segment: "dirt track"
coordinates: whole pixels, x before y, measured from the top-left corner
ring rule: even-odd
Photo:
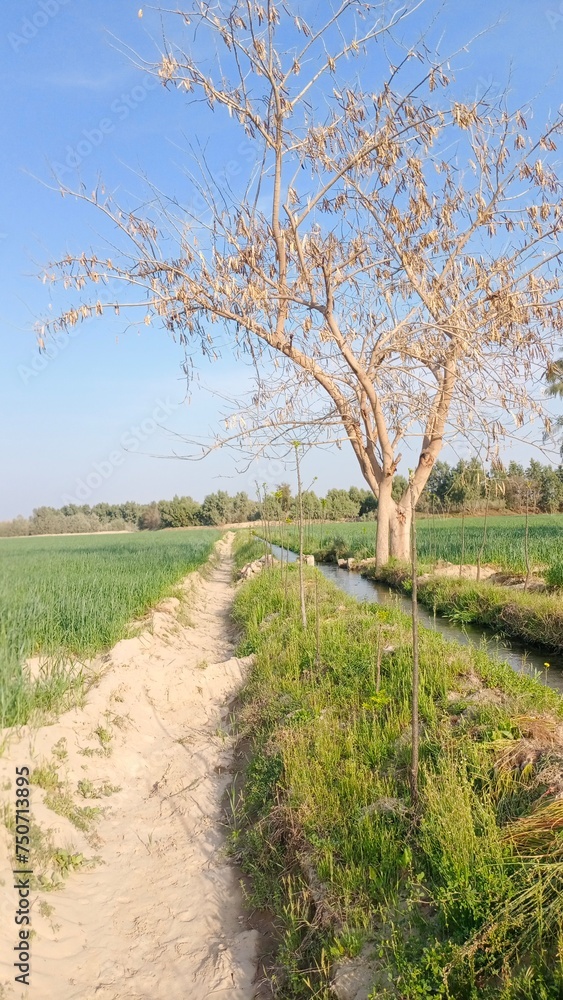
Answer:
[[[14,767],[23,764],[52,770],[77,807],[101,807],[103,812],[84,833],[66,818],[46,807],[44,790],[32,784],[32,814],[42,830],[51,829],[55,845],[99,861],[72,872],[59,891],[33,893],[31,989],[14,988],[12,963],[18,931],[12,919],[17,895],[12,886],[13,836],[2,827],[1,911],[6,915],[1,935],[0,978],[8,997],[56,998],[60,1000],[200,1000],[217,995],[232,1000],[252,1000],[258,934],[246,928],[238,879],[223,855],[225,833],[221,802],[230,780],[232,741],[228,734],[228,704],[240,686],[247,664],[233,657],[229,615],[232,596],[229,536],[217,546],[219,561],[206,580],[197,573],[187,579],[189,624],[181,624],[178,601],[169,599],[155,611],[151,629],[114,647],[100,683],[89,691],[85,705],[64,714],[54,725],[21,732],[13,739],[0,760],[1,802],[10,804],[14,796]],[[77,789],[80,780],[82,789],[121,789],[98,798],[84,798]]]

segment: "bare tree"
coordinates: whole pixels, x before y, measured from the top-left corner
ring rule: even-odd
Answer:
[[[207,209],[196,214],[154,188],[149,206],[136,212],[102,191],[60,189],[92,204],[113,226],[111,259],[90,252],[70,255],[50,266],[45,276],[80,291],[89,283],[121,282],[128,292],[110,308],[139,310],[149,324],[155,317],[186,346],[188,358],[218,355],[224,342],[257,367],[258,387],[242,424],[221,441],[246,441],[253,430],[270,443],[278,433],[287,441],[311,427],[310,441],[342,436],[350,442],[366,482],[378,498],[377,564],[408,556],[412,500],[416,503],[448,433],[458,431],[493,448],[502,435],[524,425],[532,409],[548,421],[532,383],[543,374],[563,324],[558,240],[563,224],[560,185],[552,164],[562,126],[561,115],[533,134],[522,111],[510,112],[504,98],[459,102],[448,61],[433,55],[423,38],[405,45],[401,40],[416,2],[386,21],[384,5],[347,0],[311,25],[282,2],[219,1],[213,5],[194,2],[169,15],[184,32],[182,43],[166,43],[157,63],[143,65],[211,116],[220,114],[231,139],[238,128],[252,152],[252,162],[232,186],[216,179],[203,151],[198,151],[198,187]],[[41,328],[40,337],[109,309],[95,293]],[[398,502],[390,494],[404,439],[414,441],[418,452],[411,484]]]

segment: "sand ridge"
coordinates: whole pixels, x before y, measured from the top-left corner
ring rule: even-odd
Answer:
[[[210,574],[193,574],[187,579],[189,624],[182,624],[180,601],[171,598],[156,609],[150,629],[113,647],[102,680],[88,692],[85,706],[65,713],[54,725],[21,730],[0,759],[0,802],[13,801],[15,765],[51,768],[79,806],[94,806],[104,811],[85,832],[44,804],[48,791],[32,785],[31,815],[50,834],[56,845],[98,861],[72,872],[59,891],[34,893],[31,988],[14,985],[13,956],[18,930],[13,922],[17,894],[12,887],[13,835],[2,826],[2,864],[0,898],[4,918],[0,954],[0,983],[6,987],[4,996],[91,1000],[202,1000],[216,996],[230,1000],[252,1000],[258,933],[247,928],[237,875],[223,854],[226,834],[221,803],[231,779],[233,740],[228,731],[228,705],[244,679],[249,662],[234,657],[229,613],[232,600],[230,535],[216,545],[217,561]],[[76,790],[80,788],[106,791],[102,797],[84,799]]]

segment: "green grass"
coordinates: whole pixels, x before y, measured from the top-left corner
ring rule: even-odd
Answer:
[[[266,552],[266,543],[253,534],[252,529],[243,529],[237,533],[233,547],[233,570],[235,577],[244,566],[263,556]]]
[[[77,677],[67,670],[68,659],[82,660],[110,647],[127,634],[128,623],[141,617],[186,574],[205,561],[221,532],[211,529],[119,535],[8,539],[0,541],[0,725],[7,726],[27,721],[34,708],[52,710]],[[36,655],[50,660],[50,668],[33,684],[26,681],[21,668],[25,660]]]
[[[376,522],[308,524],[305,534],[305,552],[317,554],[320,558],[351,557],[362,559],[374,556]],[[516,573],[525,572],[524,542],[525,516],[491,516],[487,520],[487,536],[482,561]],[[459,564],[462,552],[462,518],[419,517],[417,525],[417,543],[419,560],[430,563],[441,560]],[[529,518],[529,553],[532,566],[543,569],[554,564],[563,564],[563,515],[534,515]],[[483,540],[484,517],[466,517],[464,527],[464,563],[475,563]],[[297,526],[284,526],[282,530],[292,549],[298,548]],[[279,545],[281,537],[279,530],[274,529],[274,539]]]
[[[563,988],[563,807],[557,793],[563,779],[563,748],[557,728],[563,718],[563,702],[555,693],[473,648],[450,643],[433,631],[421,629],[421,737],[420,808],[414,815],[409,790],[412,643],[410,619],[396,610],[355,602],[313,570],[306,571],[309,626],[305,632],[300,625],[296,567],[273,569],[244,585],[237,594],[233,614],[243,633],[239,652],[256,656],[238,714],[241,735],[252,748],[241,798],[233,797],[232,852],[250,878],[249,905],[273,910],[280,937],[277,963],[271,972],[275,995],[288,1000],[330,1000],[330,979],[336,959],[362,952],[371,960],[372,1000],[435,998],[457,1000],[560,1000]],[[378,648],[381,653],[381,688],[377,690]]]
[[[563,589],[563,559],[559,560],[555,559],[548,568],[545,574],[545,580],[548,586],[559,589]]]

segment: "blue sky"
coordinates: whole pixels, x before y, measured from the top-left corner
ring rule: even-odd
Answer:
[[[152,499],[187,493],[199,499],[216,488],[254,492],[254,482],[273,484],[291,475],[278,463],[263,463],[241,472],[242,461],[224,452],[197,464],[166,458],[181,446],[166,430],[201,436],[216,428],[220,406],[210,388],[226,395],[240,392],[248,378],[227,354],[222,363],[201,368],[203,387],[194,386],[188,401],[181,369],[182,350],[157,327],[127,327],[120,317],[84,323],[74,336],[51,346],[50,357],[39,356],[32,326],[48,309],[50,291],[36,278],[43,265],[67,251],[100,244],[99,221],[86,206],[61,197],[53,187],[52,164],[71,182],[79,175],[89,185],[101,174],[108,187],[142,199],[144,173],[184,199],[191,194],[184,170],[188,142],[206,141],[217,170],[233,156],[217,115],[209,136],[209,118],[174,94],[154,85],[132,63],[130,50],[153,55],[160,41],[160,20],[149,8],[138,18],[139,0],[20,0],[5,7],[0,47],[2,182],[0,189],[0,269],[3,293],[0,302],[0,395],[2,407],[0,518],[12,517],[42,504],[59,506],[80,489],[86,502]],[[501,18],[505,20],[458,59],[458,86],[461,96],[502,87],[509,78],[515,104],[537,95],[537,114],[541,119],[561,102],[560,54],[563,50],[563,3],[558,0],[467,2],[446,0],[432,32],[445,52]],[[331,454],[320,452],[307,458],[305,476],[321,493],[331,486],[364,484],[350,448]],[[432,1],[417,16],[421,26],[439,6]],[[317,0],[304,0],[301,11],[317,7]],[[117,450],[121,461],[111,461]]]

